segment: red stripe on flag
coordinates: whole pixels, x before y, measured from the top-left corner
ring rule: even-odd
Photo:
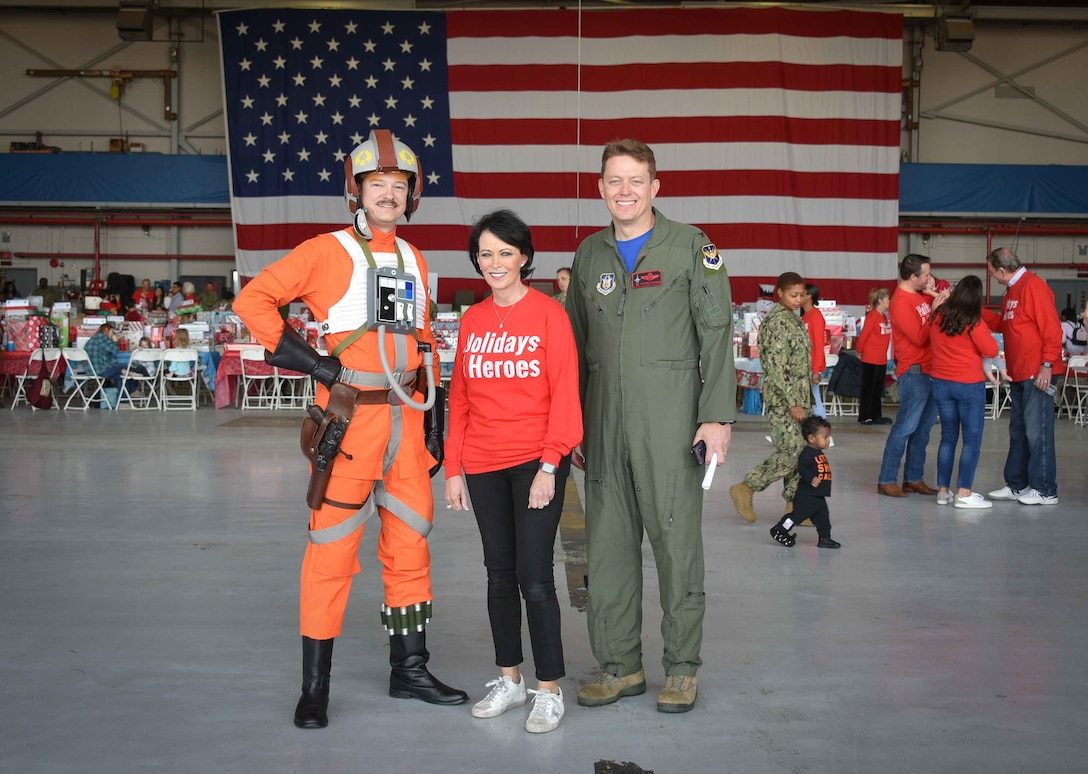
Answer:
[[[850,37],[901,40],[903,35],[902,15],[840,11],[799,12],[787,9],[705,9],[671,8],[664,10],[589,11],[577,14],[560,9],[556,11],[530,11],[452,12],[447,15],[447,34],[448,38],[525,37],[575,37],[580,32],[586,38],[619,38],[633,36],[653,37],[662,35],[689,36],[693,34],[716,35],[746,34],[755,35],[776,33],[806,38]]]
[[[564,144],[603,145],[618,137],[647,137],[657,143],[718,142],[777,142],[813,145],[897,146],[900,140],[900,126],[898,121],[834,119],[802,119],[774,116],[700,117],[691,115],[680,120],[674,118],[638,118],[607,120],[547,119],[456,119],[451,122],[453,142],[458,145],[541,145]]]
[[[664,190],[671,195],[696,196],[784,196],[806,198],[865,199],[895,201],[898,197],[898,176],[893,174],[794,173],[781,170],[706,170],[702,171],[661,171],[658,175]],[[574,173],[487,173],[455,173],[455,188],[458,196],[469,199],[520,199],[529,192],[538,199],[575,197],[592,199],[598,197],[599,173],[581,173],[577,175],[577,192]]]
[[[878,227],[807,226],[787,224],[718,223],[714,224],[699,224],[715,243],[724,249],[742,249],[797,250],[823,252],[895,253],[897,249],[897,230]],[[288,249],[317,234],[338,229],[341,225],[287,224],[289,225],[237,226],[238,248],[248,250],[281,250]],[[467,248],[470,225],[419,224],[399,226],[398,234],[417,246],[426,255],[428,250],[456,251]],[[599,230],[601,226],[539,226],[531,224],[534,249],[539,252],[574,252],[582,240]]]
[[[300,223],[236,224],[236,236],[238,249],[250,251],[281,250],[289,250],[305,241],[318,235],[342,229],[347,224],[341,223]]]
[[[855,91],[896,93],[901,90],[902,67],[831,65],[817,66],[775,62],[742,62],[726,63],[705,62],[701,63],[670,63],[634,64],[617,67],[563,65],[457,65],[448,67],[450,92],[533,91],[574,91],[580,86],[583,91],[600,92],[711,89],[745,89],[776,88],[801,91]]]

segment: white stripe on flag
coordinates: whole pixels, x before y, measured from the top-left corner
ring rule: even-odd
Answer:
[[[566,64],[581,61],[582,66],[622,66],[635,60],[644,64],[667,63],[698,63],[767,62],[769,51],[775,52],[775,60],[790,64],[821,66],[840,64],[859,66],[900,66],[902,53],[902,41],[894,40],[841,37],[813,39],[779,34],[738,35],[640,36],[586,39],[580,42],[574,37],[462,37],[449,39],[447,49],[450,65],[507,65],[513,63]]]

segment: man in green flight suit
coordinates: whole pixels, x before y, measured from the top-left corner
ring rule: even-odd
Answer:
[[[704,470],[693,461],[692,446],[705,441],[707,462],[714,455],[723,463],[729,446],[736,407],[731,291],[722,256],[700,229],[668,220],[651,205],[660,188],[653,151],[641,141],[627,139],[612,142],[604,149],[599,190],[613,219],[610,226],[584,240],[576,253],[566,304],[579,354],[583,406],[590,642],[603,674],[577,693],[580,706],[599,706],[646,691],[642,657],[642,540],[645,531],[656,557],[662,611],[665,683],[656,703],[660,712],[686,712],[695,704],[705,606],[701,478]]]

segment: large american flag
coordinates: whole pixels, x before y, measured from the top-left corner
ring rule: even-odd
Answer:
[[[602,146],[616,137],[637,137],[654,148],[662,187],[656,204],[668,218],[701,226],[717,244],[732,277],[764,282],[789,269],[828,284],[849,277],[867,286],[894,276],[897,253],[899,135],[903,20],[897,15],[843,11],[672,8],[666,10],[389,12],[385,11],[249,10],[219,14],[233,208],[240,273],[249,277],[308,237],[349,223],[343,192],[343,159],[374,128],[388,128],[420,156],[425,178],[421,208],[400,233],[418,246],[443,284],[440,300],[475,275],[465,253],[469,227],[477,217],[497,207],[512,207],[531,225],[542,277],[569,263],[580,241],[609,222],[597,190]]]

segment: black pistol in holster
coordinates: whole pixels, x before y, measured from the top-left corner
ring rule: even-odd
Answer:
[[[300,440],[302,452],[311,462],[311,476],[306,497],[307,505],[314,510],[321,508],[336,459],[341,454],[351,460],[351,455],[341,450],[341,445],[351,420],[355,406],[356,390],[342,383],[334,383],[330,389],[330,397],[327,408],[323,410],[318,406],[311,405],[303,422]]]
[[[272,365],[308,374],[330,389],[330,398],[326,410],[316,406],[310,406],[302,426],[300,443],[303,454],[311,461],[312,469],[306,500],[311,509],[319,509],[322,505],[335,459],[341,453],[340,448],[354,412],[356,390],[335,380],[341,372],[341,364],[338,358],[317,353],[289,324],[285,325],[275,351],[265,353],[265,360]]]

